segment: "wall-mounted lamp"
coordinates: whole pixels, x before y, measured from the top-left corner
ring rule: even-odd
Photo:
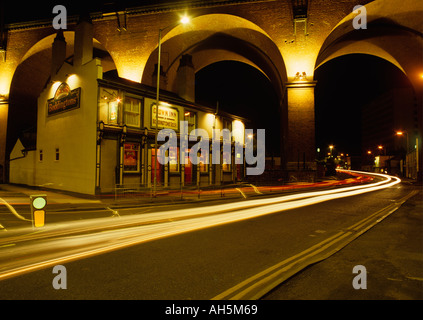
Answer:
[[[305,81],[309,80],[307,78],[306,72],[305,71],[301,73],[299,72],[297,72],[295,77],[294,80],[295,81]]]

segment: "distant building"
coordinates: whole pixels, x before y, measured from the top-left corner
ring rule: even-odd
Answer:
[[[401,149],[405,151],[407,142],[403,138],[396,135],[395,132],[401,130],[409,132],[410,138],[418,133],[418,124],[415,95],[412,88],[395,88],[378,97],[366,105],[362,107],[362,138],[363,154],[370,150],[377,155],[381,152],[386,155],[393,154],[400,151]],[[414,143],[409,141],[408,149],[414,148]],[[383,146],[382,151],[378,150],[378,146]]]
[[[366,105],[362,107],[362,168],[370,171],[385,172],[413,178],[417,178],[417,159],[415,155],[417,147],[416,140],[420,135],[418,129],[418,114],[416,98],[413,89],[407,88],[395,88],[381,95]],[[404,133],[401,135],[397,135],[398,130]]]

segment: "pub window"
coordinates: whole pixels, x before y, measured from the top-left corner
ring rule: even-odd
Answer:
[[[223,150],[223,159],[222,163],[223,171],[231,171],[231,152],[230,152]]]
[[[127,97],[126,97],[124,101],[124,123],[128,126],[140,128],[141,112],[141,100],[133,98]]]
[[[200,172],[208,172],[208,163],[207,159],[209,155],[208,152],[201,152],[200,158],[199,160],[199,164]]]
[[[175,147],[169,147],[169,172],[179,172],[179,148]]]
[[[55,151],[55,160],[58,161],[59,161],[60,157],[60,152],[59,148],[56,148]]]
[[[188,132],[189,134],[192,130],[196,129],[196,113],[191,111],[185,111],[184,116],[184,120],[188,122]]]
[[[140,156],[139,158],[140,151],[139,153],[140,148],[138,143],[125,143],[124,146],[124,161],[123,166],[124,172],[135,173],[139,172],[139,162]]]

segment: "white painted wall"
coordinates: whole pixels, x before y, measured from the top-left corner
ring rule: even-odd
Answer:
[[[75,67],[65,63],[52,81],[40,95],[38,101],[37,142],[37,150],[43,150],[43,162],[36,161],[35,184],[51,188],[87,194],[95,195],[96,155],[96,141],[98,88],[97,79],[102,77],[101,63],[100,59],[94,59],[84,65]],[[57,86],[62,82],[67,82],[71,90],[81,87],[80,108],[54,115],[47,116],[47,100],[53,97]],[[60,159],[56,161],[55,156],[57,147],[60,152]]]

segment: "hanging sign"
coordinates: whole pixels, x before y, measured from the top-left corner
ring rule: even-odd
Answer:
[[[80,107],[80,96],[81,88],[77,88],[72,91],[67,83],[63,82],[57,89],[55,93],[54,98],[47,100],[47,106],[48,116],[63,112],[72,110]]]

